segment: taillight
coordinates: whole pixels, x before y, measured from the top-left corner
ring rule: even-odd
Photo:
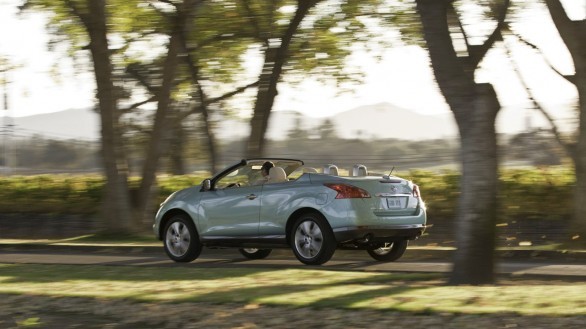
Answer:
[[[418,186],[418,185],[413,184],[413,196],[416,198],[420,198],[421,196],[420,190]]]
[[[336,199],[355,198],[371,198],[370,194],[365,190],[358,187],[346,184],[336,183],[324,183],[325,186],[334,190],[338,192]]]

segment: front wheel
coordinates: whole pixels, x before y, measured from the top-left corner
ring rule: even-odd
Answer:
[[[174,215],[168,222],[165,227],[164,244],[165,251],[170,258],[176,262],[190,262],[196,259],[200,255],[202,248],[195,226],[191,219],[185,215]]]
[[[263,259],[267,257],[268,257],[272,250],[273,249],[267,249],[247,248],[243,248],[238,251],[245,257],[249,259]]]
[[[300,216],[295,222],[292,229],[290,239],[292,250],[299,261],[308,265],[320,265],[325,263],[330,260],[334,253],[336,248],[336,240],[331,228],[325,219],[317,213],[308,213]]]
[[[406,250],[408,244],[408,240],[401,240],[383,244],[385,245],[374,248],[376,247],[366,249],[370,256],[376,260],[384,262],[392,262],[398,260],[403,255]]]

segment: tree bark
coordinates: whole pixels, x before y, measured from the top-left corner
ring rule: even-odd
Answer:
[[[185,129],[180,121],[176,121],[174,124],[173,130],[175,133],[169,145],[168,151],[169,165],[170,169],[169,172],[173,175],[182,175],[186,174],[184,159],[184,143],[188,135],[185,130]]]
[[[578,93],[579,124],[577,141],[574,149],[573,160],[575,165],[576,183],[574,198],[574,205],[572,227],[572,235],[578,238],[581,243],[586,245],[586,20],[576,21],[570,20],[559,0],[546,0],[547,6],[555,25],[573,60],[575,69],[575,75],[572,81],[576,86]]]
[[[265,40],[266,46],[263,69],[259,77],[259,85],[252,119],[250,120],[251,131],[247,146],[246,155],[251,158],[263,156],[265,145],[265,136],[272,108],[276,97],[278,93],[277,89],[277,85],[281,77],[282,69],[288,58],[288,50],[292,39],[301,22],[310,10],[318,1],[314,0],[298,0],[297,10],[286,31],[280,40],[280,44],[277,48],[270,44],[269,39]]]
[[[461,112],[466,111],[471,113],[459,115],[457,121],[461,138],[462,177],[460,188],[461,194],[458,203],[458,208],[456,224],[457,240],[457,248],[454,258],[454,265],[449,282],[453,284],[481,284],[494,282],[495,260],[495,236],[498,176],[497,146],[495,126],[495,120],[500,106],[491,84],[477,84],[476,93],[470,107],[456,109]]]
[[[456,224],[457,248],[454,259],[454,266],[450,279],[450,284],[478,284],[493,283],[495,263],[494,257],[498,175],[497,146],[495,128],[496,116],[500,108],[494,89],[488,84],[475,84],[474,73],[477,64],[486,53],[488,44],[469,52],[470,57],[458,57],[453,45],[448,24],[448,14],[454,14],[451,0],[417,0],[417,8],[421,18],[425,39],[430,55],[432,67],[439,87],[454,114],[460,132],[462,168],[461,195],[459,199]],[[493,34],[489,39],[491,44],[496,39]]]
[[[88,14],[81,13],[70,1],[70,8],[80,17],[86,28],[90,38],[90,51],[92,56],[97,88],[97,94],[101,124],[102,152],[103,163],[107,182],[103,203],[103,214],[106,220],[106,233],[113,234],[131,234],[134,230],[130,222],[131,216],[131,206],[127,180],[127,169],[120,137],[117,117],[117,98],[113,82],[113,71],[108,47],[105,0],[87,0]]]

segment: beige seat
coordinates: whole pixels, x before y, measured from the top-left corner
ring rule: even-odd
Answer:
[[[338,176],[339,174],[338,168],[336,165],[332,164],[329,164],[324,166],[323,173],[329,175]]]
[[[318,173],[317,169],[316,169],[312,167],[304,167],[303,170],[304,173]]]
[[[274,167],[269,169],[269,178],[268,183],[275,183],[286,182],[287,180],[287,176],[283,168],[279,167]]]
[[[367,167],[363,165],[359,164],[355,164],[351,171],[351,176],[355,177],[356,176],[367,176],[368,174]]]

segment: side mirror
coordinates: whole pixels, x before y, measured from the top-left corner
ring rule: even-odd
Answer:
[[[211,180],[209,179],[205,179],[202,183],[202,189],[203,191],[207,191],[211,190]]]

